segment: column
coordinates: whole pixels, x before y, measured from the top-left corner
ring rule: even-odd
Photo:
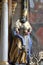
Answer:
[[[9,16],[8,20],[9,20],[8,24],[10,25],[11,24],[12,12],[12,0],[8,0],[8,18]]]
[[[8,31],[9,29],[8,34],[8,39],[9,37],[8,44],[8,50],[10,50],[11,45],[10,44],[11,39],[10,41],[11,37],[11,31],[12,19],[12,0],[8,0]],[[9,52],[10,51],[8,51],[8,52]]]
[[[1,37],[0,50],[0,65],[8,65],[7,61],[8,63],[8,0],[2,0],[2,15],[1,28]]]

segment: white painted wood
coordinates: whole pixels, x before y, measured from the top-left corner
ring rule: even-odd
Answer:
[[[34,1],[32,0],[30,0],[30,8],[34,8]]]
[[[43,3],[43,0],[40,0],[41,3]]]

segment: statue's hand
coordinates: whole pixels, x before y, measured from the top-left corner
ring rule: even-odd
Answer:
[[[19,33],[18,27],[17,29],[16,27],[16,32]]]

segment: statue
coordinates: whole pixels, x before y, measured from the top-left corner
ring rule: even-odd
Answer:
[[[15,22],[18,23],[18,24],[17,29],[16,27],[16,32],[20,34],[19,36],[23,41],[23,47],[24,45],[26,52],[27,60],[29,63],[30,58],[32,55],[31,56],[32,44],[32,40],[30,36],[30,34],[32,30],[32,28],[28,21],[27,21],[24,23],[23,24],[19,22],[19,23],[18,22],[19,21]],[[21,31],[18,30],[22,29],[22,33],[23,34],[20,33]],[[17,25],[17,24],[16,24],[16,25]]]
[[[33,55],[31,55],[32,45],[32,40],[30,36],[30,34],[32,30],[32,28],[30,24],[27,19],[28,7],[28,0],[22,0],[22,14],[21,19],[18,19],[14,24],[14,28],[12,30],[13,42],[10,53],[10,61],[16,63],[26,63],[27,64],[28,63],[29,64],[30,57]],[[17,54],[17,55],[16,56],[16,54]]]

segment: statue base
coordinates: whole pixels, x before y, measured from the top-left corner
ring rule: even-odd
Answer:
[[[8,62],[4,61],[0,61],[0,65],[10,65]]]

